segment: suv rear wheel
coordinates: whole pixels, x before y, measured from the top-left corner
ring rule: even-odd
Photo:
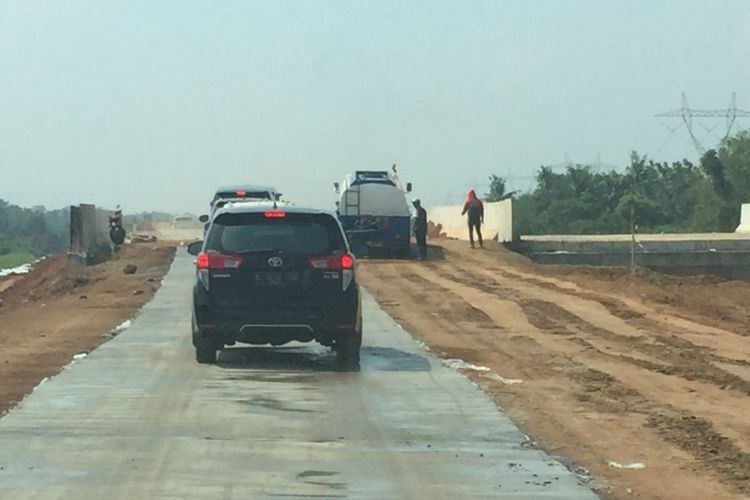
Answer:
[[[341,333],[336,340],[336,344],[335,348],[336,352],[336,366],[339,371],[360,371],[360,351],[362,339],[362,334],[361,330],[349,330]]]
[[[215,341],[210,337],[203,335],[194,324],[192,334],[193,339],[193,344],[195,348],[196,360],[199,363],[208,364],[215,363],[217,359],[217,351],[219,347]]]
[[[216,362],[217,358],[217,351],[214,345],[208,346],[195,346],[196,360],[198,363],[207,364],[212,364]]]

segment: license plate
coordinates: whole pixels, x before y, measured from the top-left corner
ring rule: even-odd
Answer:
[[[384,244],[380,241],[370,241],[366,243],[369,247],[378,248],[382,247],[383,245]]]
[[[297,284],[299,280],[299,275],[295,272],[269,272],[265,273],[256,273],[255,278],[255,282],[259,285],[277,287]]]
[[[269,273],[267,276],[267,281],[269,285],[274,286],[280,286],[283,282],[283,277],[281,273]]]

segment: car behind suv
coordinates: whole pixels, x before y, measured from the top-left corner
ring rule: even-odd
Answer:
[[[192,332],[197,361],[201,363],[215,363],[218,350],[235,342],[280,345],[293,341],[309,342],[314,340],[335,350],[337,367],[347,370],[359,369],[359,354],[362,338],[362,322],[360,292],[355,277],[355,260],[350,251],[343,231],[334,213],[288,206],[279,207],[274,203],[229,203],[214,214],[203,241],[191,244],[187,251],[197,256],[193,311]]]
[[[269,186],[247,185],[220,186],[216,191],[210,204],[212,212],[219,208],[228,202],[244,200],[267,201],[279,201],[282,195],[273,187]]]
[[[217,210],[229,203],[234,203],[242,201],[252,201],[261,203],[276,202],[280,201],[282,194],[277,191],[274,187],[269,186],[247,185],[233,185],[219,187],[216,191],[210,203],[210,214],[204,214],[199,217],[199,221],[205,224],[205,229],[208,229],[208,223]]]

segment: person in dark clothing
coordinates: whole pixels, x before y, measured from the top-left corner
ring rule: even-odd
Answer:
[[[413,201],[413,205],[415,209],[416,213],[414,228],[414,232],[419,252],[419,260],[427,260],[427,249],[426,238],[428,225],[427,220],[427,214],[425,209],[421,205],[421,203],[418,199]]]
[[[479,245],[483,249],[483,242],[481,230],[481,225],[484,221],[484,209],[482,201],[477,197],[474,190],[470,190],[466,201],[463,208],[462,215],[468,214],[468,222],[470,242],[472,248],[474,248],[474,231],[476,231]]]

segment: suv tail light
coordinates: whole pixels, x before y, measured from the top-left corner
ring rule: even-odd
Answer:
[[[342,271],[342,291],[347,290],[354,278],[354,269],[355,261],[352,255],[347,254],[335,255],[313,257],[309,259],[309,265],[314,269],[324,271]]]
[[[332,270],[353,269],[354,265],[354,260],[352,256],[348,254],[336,255],[313,257],[309,258],[309,263],[312,268],[320,270]]]
[[[243,261],[243,257],[235,256],[223,255],[211,252],[201,252],[198,256],[196,263],[199,279],[206,289],[209,290],[209,270],[226,269],[236,269],[241,267]]]
[[[243,258],[239,256],[231,256],[210,252],[202,252],[198,255],[197,264],[198,269],[235,269],[241,267],[243,260]]]
[[[354,265],[354,260],[352,256],[347,254],[346,254],[342,256],[341,257],[341,265],[342,269],[353,269]]]

